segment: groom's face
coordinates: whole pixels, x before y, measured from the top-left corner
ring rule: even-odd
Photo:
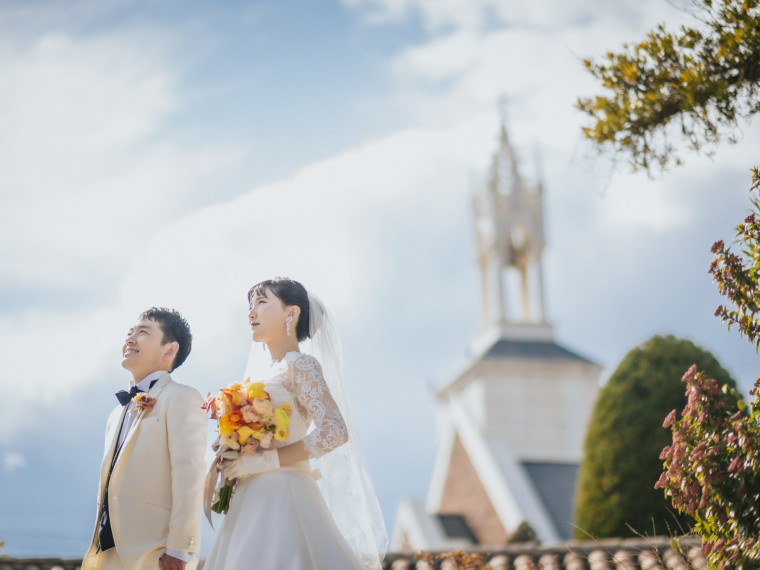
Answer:
[[[145,319],[137,322],[128,332],[122,349],[122,366],[132,372],[135,381],[139,381],[153,372],[160,370],[170,371],[173,362],[172,345],[177,343],[164,343],[164,335],[158,323],[151,319]]]

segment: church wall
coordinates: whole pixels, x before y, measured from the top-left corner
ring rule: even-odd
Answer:
[[[581,460],[586,427],[597,392],[598,367],[584,366],[571,362],[532,361],[520,364],[512,360],[503,359],[488,363],[486,375],[473,382],[466,391],[480,394],[483,411],[481,418],[483,423],[482,432],[491,437],[495,437],[506,444],[520,461],[543,461],[577,463]]]
[[[455,440],[447,475],[438,512],[444,514],[450,513],[462,515],[477,539],[480,545],[497,545],[506,543],[507,534],[475,469],[458,436]]]

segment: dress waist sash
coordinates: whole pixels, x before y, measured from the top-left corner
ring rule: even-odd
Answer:
[[[306,461],[301,461],[288,466],[284,466],[280,468],[280,470],[287,471],[294,471],[307,473],[313,476],[315,480],[319,480],[321,477],[321,473],[317,469],[312,469],[309,460],[304,460]]]

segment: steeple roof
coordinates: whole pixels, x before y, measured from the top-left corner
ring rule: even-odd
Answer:
[[[573,360],[595,364],[594,362],[552,341],[515,340],[500,338],[489,348],[481,355],[480,359],[501,358],[512,358],[546,360]]]

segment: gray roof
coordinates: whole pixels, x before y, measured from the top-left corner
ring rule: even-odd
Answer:
[[[533,484],[543,504],[547,510],[561,539],[566,540],[570,539],[572,535],[573,507],[578,470],[579,468],[577,464],[539,462],[523,462],[522,464]]]
[[[506,340],[502,338],[497,341],[487,350],[483,353],[482,358],[523,358],[543,360],[571,360],[590,363],[594,364],[594,362],[554,342]]]
[[[542,568],[546,570],[575,570],[624,568],[628,570],[650,570],[654,568],[679,569],[685,568],[706,569],[708,564],[700,551],[700,541],[694,537],[676,538],[664,537],[641,539],[610,539],[585,542],[570,542],[547,547],[531,543],[508,545],[490,552],[484,552],[483,562],[488,570],[524,570],[528,568]],[[81,559],[40,558],[24,558],[0,557],[0,570],[26,570],[30,569],[49,570],[78,570],[81,565]],[[443,567],[441,558],[435,559],[431,565],[419,562],[415,554],[401,553],[388,553],[382,564],[384,570],[436,570]],[[440,553],[442,558],[453,558],[453,553]],[[680,548],[680,553],[673,550],[676,543]],[[202,570],[204,561],[200,561],[199,570]]]
[[[582,542],[568,542],[546,547],[529,543],[506,545],[502,548],[485,551],[481,550],[483,568],[490,570],[521,570],[541,568],[545,570],[611,570],[615,569],[638,570],[667,569],[680,570],[685,568],[708,569],[707,563],[700,550],[700,540],[695,537],[654,537],[656,538],[610,539]],[[436,570],[453,567],[443,565],[443,558],[453,559],[457,553],[431,553],[432,565],[421,562],[416,554],[388,553],[383,563],[384,570]],[[472,553],[478,552],[473,548]]]

